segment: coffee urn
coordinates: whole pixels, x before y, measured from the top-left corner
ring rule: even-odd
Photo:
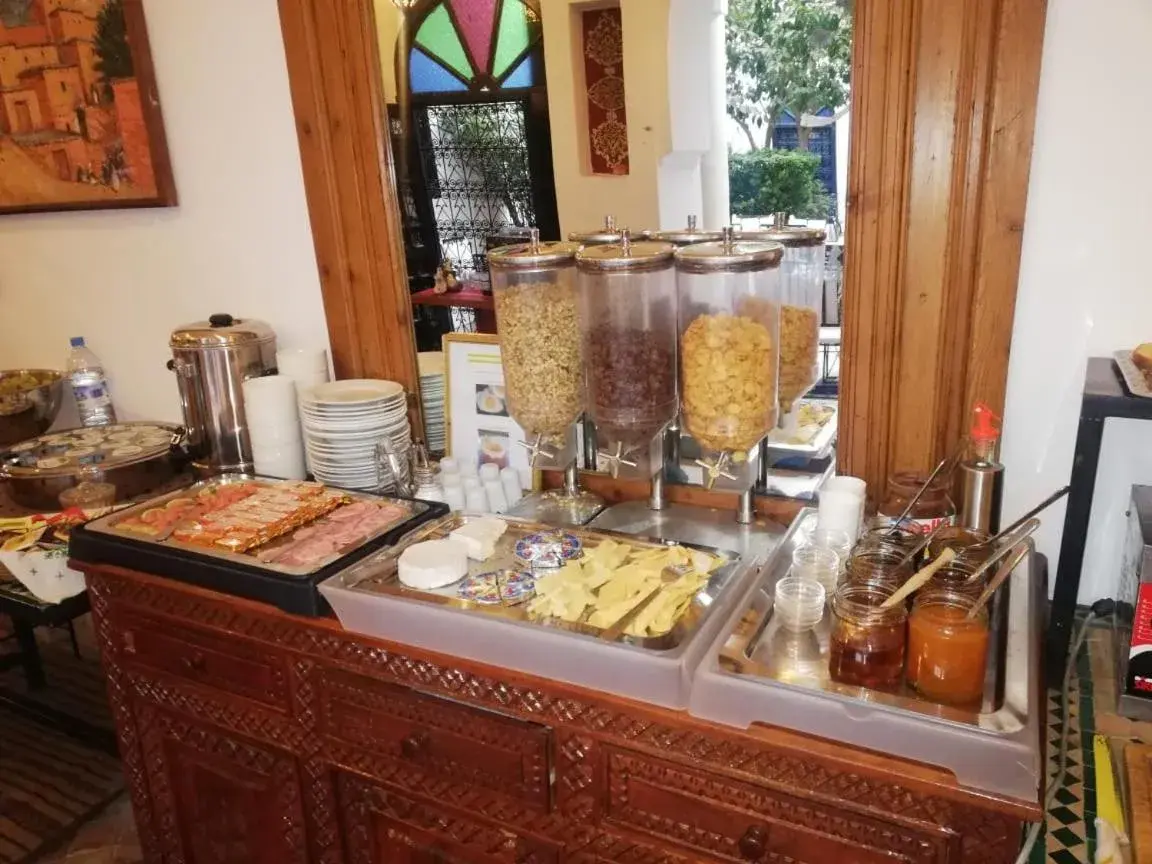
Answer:
[[[242,381],[276,373],[276,335],[267,323],[253,319],[237,319],[227,314],[215,314],[208,319],[181,326],[173,331],[170,341],[173,357],[167,367],[176,373],[185,427],[184,445],[197,467],[208,473],[251,472],[254,466],[241,388]]]

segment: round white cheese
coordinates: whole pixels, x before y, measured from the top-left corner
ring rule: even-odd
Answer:
[[[468,561],[467,550],[459,543],[446,539],[421,542],[413,545],[403,551],[398,561],[398,578],[405,586],[423,590],[439,588],[453,583],[463,578],[467,574]]]

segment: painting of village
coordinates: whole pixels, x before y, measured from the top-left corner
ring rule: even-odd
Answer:
[[[139,206],[165,206],[175,201],[140,0],[0,0],[0,212]]]

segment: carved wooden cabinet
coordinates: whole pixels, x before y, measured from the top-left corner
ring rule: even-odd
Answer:
[[[86,568],[123,760],[146,859],[155,864],[339,864],[726,864],[730,862],[990,864],[1014,859],[1024,822],[1039,816],[1037,807],[966,791],[941,771],[777,729],[734,730],[699,721],[686,714],[346,633],[335,621],[296,618],[254,603],[111,567]]]

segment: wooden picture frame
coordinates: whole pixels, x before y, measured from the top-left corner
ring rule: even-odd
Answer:
[[[526,439],[523,431],[508,414],[507,403],[503,393],[503,377],[499,337],[492,334],[450,333],[443,336],[445,394],[444,401],[445,423],[445,453],[458,459],[480,457],[477,451],[467,455],[458,447],[453,446],[454,427],[458,432],[465,423],[460,420],[453,422],[454,412],[459,418],[470,417],[466,422],[468,429],[476,428],[476,447],[483,448],[483,430],[479,425],[485,416],[491,419],[489,433],[503,439],[504,463],[519,469],[522,490],[538,491],[541,486],[540,472],[532,470],[528,463],[527,450],[521,445]],[[469,351],[486,356],[487,364],[500,368],[498,385],[493,374],[476,374],[477,370],[464,367]],[[492,407],[485,413],[481,403],[482,398],[492,401]],[[495,385],[502,389],[499,393],[490,392]],[[467,404],[462,404],[464,394],[469,398]],[[459,391],[453,400],[454,388]]]
[[[177,199],[141,0],[80,0],[66,8],[54,8],[40,0],[31,0],[21,25],[0,27],[0,45],[20,48],[0,72],[0,214],[71,210],[175,206]]]

